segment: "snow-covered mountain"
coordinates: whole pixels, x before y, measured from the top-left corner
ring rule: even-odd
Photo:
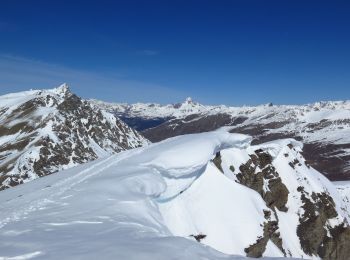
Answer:
[[[48,90],[33,90],[0,96],[0,190],[67,168],[72,166],[131,148],[137,147],[149,143],[145,138],[111,114],[95,106],[87,101],[83,101],[69,90],[65,84],[57,88]]]
[[[60,172],[17,187],[0,192],[0,258],[9,257],[43,259],[241,259],[245,256],[281,257],[285,256],[308,259],[331,259],[344,260],[350,258],[350,242],[349,214],[345,202],[334,185],[305,161],[302,155],[302,144],[292,139],[279,140],[258,145],[251,145],[251,137],[245,135],[228,133],[226,128],[212,132],[180,136],[147,146],[123,152]]]
[[[213,106],[206,106],[195,102],[188,98],[185,102],[173,105],[145,104],[140,103],[134,104],[127,104],[107,103],[99,101],[92,101],[97,105],[117,115],[134,128],[141,131],[144,136],[152,141],[159,141],[174,136],[183,134],[210,131],[226,125],[234,126],[232,131],[252,135],[255,143],[259,143],[277,139],[291,137],[304,142],[304,155],[311,165],[333,180],[345,180],[350,179],[350,101],[337,101],[321,102],[305,105],[277,105],[269,104],[253,107],[245,106],[241,107]]]
[[[155,103],[137,103],[133,104],[121,103],[110,103],[97,100],[89,100],[92,102],[107,110],[113,109],[117,113],[121,116],[127,116],[131,118],[144,118],[148,119],[163,118],[183,118],[189,115],[196,114],[201,114],[213,110],[228,108],[224,106],[205,106],[194,101],[189,97],[182,103],[163,105]]]

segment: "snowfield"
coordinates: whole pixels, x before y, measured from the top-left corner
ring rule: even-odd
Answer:
[[[147,146],[126,151],[47,176],[19,186],[0,192],[0,259],[245,259],[246,253],[244,249],[256,242],[257,238],[263,236],[263,225],[266,220],[264,213],[270,210],[258,192],[236,182],[238,176],[228,171],[233,161],[236,169],[249,158],[248,153],[263,146],[273,154],[274,164],[278,169],[284,168],[286,175],[280,177],[289,184],[288,212],[276,211],[280,220],[280,230],[284,248],[288,256],[318,259],[318,256],[308,256],[302,250],[295,230],[300,212],[300,199],[296,193],[300,181],[309,183],[305,190],[328,191],[334,198],[339,216],[333,219],[333,225],[340,223],[346,217],[342,212],[342,200],[331,183],[315,170],[304,180],[308,167],[300,167],[298,179],[293,174],[292,168],[287,168],[289,161],[283,156],[292,140],[275,142],[257,147],[250,146],[251,137],[245,135],[231,134],[222,129],[212,132],[180,136]],[[283,252],[269,239],[263,257],[283,257]],[[215,165],[212,159],[221,150],[223,174]],[[204,235],[199,244],[194,237],[199,235]],[[295,157],[299,148],[295,142]]]

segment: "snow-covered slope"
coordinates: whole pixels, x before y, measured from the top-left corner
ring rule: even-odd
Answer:
[[[242,259],[237,255],[262,256],[271,257],[288,256],[318,259],[320,255],[327,259],[348,259],[350,255],[348,244],[349,228],[347,222],[348,216],[343,207],[343,202],[333,185],[317,171],[307,166],[300,154],[301,145],[293,140],[286,140],[254,146],[250,145],[251,138],[245,135],[231,134],[222,129],[212,132],[175,137],[155,144],[123,152],[60,172],[1,192],[0,197],[0,257],[28,256],[39,259]]]
[[[338,181],[340,182],[335,182],[333,183],[336,187],[339,193],[343,200],[344,205],[344,209],[348,212],[350,212],[350,181]]]
[[[213,130],[225,125],[235,126],[233,131],[253,135],[255,143],[290,137],[300,140],[305,144],[304,155],[311,165],[334,180],[341,180],[350,179],[350,101],[337,101],[321,102],[305,105],[275,105],[269,104],[253,107],[245,106],[241,107],[213,106],[206,106],[197,103],[188,98],[184,103],[172,105],[146,104],[120,104],[106,103],[99,101],[92,101],[96,104],[119,116],[132,127],[141,131],[150,141],[158,141],[172,136]]]
[[[9,187],[38,178],[56,171],[68,168],[72,166],[127,149],[137,147],[147,143],[146,139],[111,114],[98,108],[87,101],[83,101],[69,90],[65,84],[57,88],[48,90],[33,90],[0,96],[0,190]]]

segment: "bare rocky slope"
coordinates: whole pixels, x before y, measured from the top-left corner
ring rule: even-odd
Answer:
[[[146,104],[139,103],[135,104],[129,104],[107,103],[99,101],[92,101],[97,105],[117,115],[128,124],[138,130],[153,143],[174,136],[191,133],[203,132],[213,130],[223,126],[233,126],[232,132],[248,134],[254,137],[253,143],[256,144],[281,138],[294,138],[303,142],[304,146],[303,154],[309,163],[311,165],[332,180],[350,180],[350,101],[337,101],[321,102],[305,105],[277,105],[269,104],[251,107],[247,106],[240,107],[214,106],[207,106],[194,102],[189,97],[185,102],[172,105]]]
[[[26,182],[51,173],[124,150],[144,145],[149,143],[144,137],[111,114],[78,97],[69,90],[65,84],[57,88],[48,90],[33,90],[0,96],[0,190]]]

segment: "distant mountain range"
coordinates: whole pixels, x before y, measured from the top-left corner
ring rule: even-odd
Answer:
[[[222,126],[232,126],[231,132],[243,133],[253,136],[255,144],[282,138],[294,138],[304,143],[303,153],[308,163],[332,180],[350,180],[350,101],[334,101],[320,102],[304,105],[278,105],[268,104],[257,106],[230,107],[222,105],[214,106],[204,105],[194,102],[191,98],[187,98],[183,103],[164,105],[149,103],[126,104],[122,103],[110,103],[93,100],[91,102],[119,117],[130,126],[138,130],[148,139],[153,142],[157,142],[173,136],[214,130]]]
[[[33,90],[0,96],[0,190],[26,182],[48,174],[121,151],[147,144],[147,140],[136,131],[111,114],[78,97],[69,90],[68,86],[64,84],[58,88],[46,90]]]

